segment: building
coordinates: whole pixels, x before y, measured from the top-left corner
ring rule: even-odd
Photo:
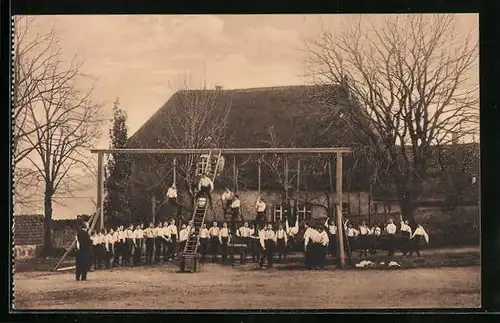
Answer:
[[[285,86],[278,87],[228,90],[220,88],[213,90],[185,90],[175,93],[129,140],[129,148],[189,148],[232,147],[237,148],[346,146],[355,147],[360,145],[341,119],[327,126],[321,116],[325,107],[321,98],[324,88],[316,86]],[[172,181],[172,156],[140,156],[134,155],[133,171],[130,182],[133,214],[145,214],[139,218],[149,218],[152,212],[151,201],[152,195],[161,205],[166,190]],[[385,207],[380,200],[395,200],[394,189],[384,191],[370,186],[370,173],[359,158],[353,154],[344,158],[344,193],[343,200],[350,213],[362,215],[376,213]],[[328,160],[311,159],[306,156],[300,156],[301,161],[300,185],[296,188],[296,165],[298,156],[290,156],[288,162],[291,181],[290,197],[300,191],[299,198],[304,200],[304,192],[310,191],[312,196],[319,196],[315,203],[325,205],[324,193],[329,191]],[[243,194],[242,203],[248,205],[247,214],[251,214],[257,186],[257,162],[255,157],[248,160],[235,159],[237,171],[233,172],[232,157],[228,159],[225,173],[218,179],[219,187],[226,186]],[[265,194],[270,203],[279,203],[284,193],[284,160],[270,156],[271,160],[262,170],[261,194]],[[426,184],[426,198],[446,198],[448,186],[453,187],[446,179],[447,187],[438,187],[437,183],[443,183],[442,176],[437,173]],[[345,99],[345,93],[335,88],[338,102]],[[437,158],[432,161],[436,169],[444,169]],[[177,174],[178,188],[187,191],[187,187],[179,183],[182,176]],[[458,153],[466,146],[453,146]],[[179,168],[189,163],[178,161]],[[184,173],[190,173],[189,169],[183,169]],[[323,212],[314,212],[323,216]]]
[[[44,216],[39,214],[34,215],[15,215],[14,218],[13,238],[14,246],[14,259],[18,260],[34,258],[36,255],[36,248],[43,245],[44,241]]]

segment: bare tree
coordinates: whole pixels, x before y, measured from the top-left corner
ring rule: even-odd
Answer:
[[[228,116],[231,109],[231,100],[222,90],[197,89],[190,85],[189,79],[182,79],[172,86],[176,91],[168,102],[168,106],[161,110],[161,115],[155,116],[156,120],[162,120],[156,126],[153,133],[148,133],[146,140],[139,139],[138,145],[143,148],[150,147],[185,149],[192,149],[215,148],[223,146],[227,138],[227,133],[226,129]],[[166,176],[172,175],[172,156],[145,156],[141,163],[137,157],[134,163],[137,170],[141,169],[141,173],[149,172],[148,182],[151,187],[162,187],[165,191],[171,184],[166,182]],[[178,187],[192,197],[193,193],[193,187],[196,181],[194,177],[196,166],[199,156],[189,155],[177,156],[177,175]],[[154,138],[154,142],[148,142],[148,138]]]
[[[38,130],[29,115],[29,106],[40,102],[42,93],[37,86],[48,80],[49,65],[53,64],[52,60],[60,53],[57,47],[57,39],[53,30],[33,36],[29,32],[35,21],[35,17],[14,16],[14,46],[12,87],[13,91],[13,138],[12,142],[13,148],[13,159],[15,184],[15,201],[17,205],[29,206],[37,203],[40,194],[36,188],[41,179],[37,171],[22,162],[36,148],[28,142],[27,138]]]
[[[323,114],[325,118],[342,119],[361,143],[369,147],[367,156],[378,162],[373,175],[381,179],[390,179],[395,186],[404,217],[412,219],[422,192],[423,182],[427,179],[428,161],[433,152],[433,145],[447,145],[453,137],[464,138],[478,131],[478,85],[471,79],[477,70],[478,45],[470,35],[462,39],[456,39],[453,15],[407,15],[388,18],[381,26],[362,26],[361,19],[354,23],[349,24],[346,32],[334,33],[324,28],[319,38],[308,43],[310,58],[311,75],[314,82],[323,86]],[[344,97],[340,100],[337,89],[339,85],[345,90]]]
[[[81,65],[72,61],[69,65],[62,61],[62,57],[52,32],[44,36],[36,35],[34,40],[26,44],[21,41],[17,50],[21,55],[14,60],[19,63],[19,75],[14,102],[18,121],[14,141],[19,142],[15,162],[20,163],[22,160],[41,182],[43,189],[45,223],[44,246],[47,253],[52,247],[51,230],[52,208],[54,202],[62,202],[62,198],[69,197],[77,190],[83,189],[92,184],[86,179],[95,173],[95,167],[89,154],[89,149],[94,146],[101,133],[100,129],[103,122],[100,106],[92,103],[91,97],[93,87],[82,92],[77,85],[82,76],[80,69]],[[33,55],[22,54],[31,52],[24,46],[32,46]],[[29,23],[27,29],[22,31],[25,35],[29,33]]]

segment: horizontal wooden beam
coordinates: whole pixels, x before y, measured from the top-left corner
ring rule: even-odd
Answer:
[[[216,152],[220,151],[224,155],[262,154],[325,154],[342,153],[347,154],[352,152],[352,149],[347,147],[330,147],[326,148],[231,148],[195,149],[157,149],[159,148],[150,149],[92,149],[90,153],[109,153],[132,154],[207,154],[210,152]]]

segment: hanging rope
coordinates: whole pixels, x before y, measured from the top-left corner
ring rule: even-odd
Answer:
[[[285,196],[285,200],[287,204],[289,203],[288,190],[288,158],[289,157],[285,156],[285,163],[284,178],[285,176],[284,182]]]
[[[259,155],[258,164],[258,195],[260,198],[261,194],[261,158]]]
[[[300,175],[301,167],[300,160],[301,159],[297,158],[297,175],[296,173],[297,179],[296,196],[297,203],[297,207],[298,209],[298,204],[300,189]]]
[[[176,162],[176,158],[173,158],[173,184],[171,185],[176,186],[176,172],[177,174],[176,168],[177,164]]]

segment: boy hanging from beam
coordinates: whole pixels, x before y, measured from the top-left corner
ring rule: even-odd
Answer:
[[[204,173],[198,183],[198,196],[205,196],[208,198],[209,202],[210,208],[213,209],[213,205],[211,193],[213,192],[214,188],[214,184],[210,178],[208,177],[206,173]]]
[[[234,197],[230,207],[232,217],[231,218],[231,231],[234,232],[236,231],[236,223],[239,219],[241,215],[240,209],[241,203],[239,197],[239,195],[234,195]]]
[[[221,196],[223,210],[224,216],[224,219],[227,214],[228,214],[233,200],[234,195],[229,188],[225,187],[224,190],[223,194]]]
[[[295,238],[299,231],[299,219],[300,218],[296,217],[294,226],[290,228],[289,221],[286,217],[285,222],[285,230],[287,234],[287,244],[292,251],[295,245]]]
[[[168,204],[177,207],[177,211],[176,214],[177,218],[180,218],[180,216],[182,209],[184,206],[180,203],[178,201],[178,192],[175,184],[172,184],[171,187],[168,188],[167,193]]]

